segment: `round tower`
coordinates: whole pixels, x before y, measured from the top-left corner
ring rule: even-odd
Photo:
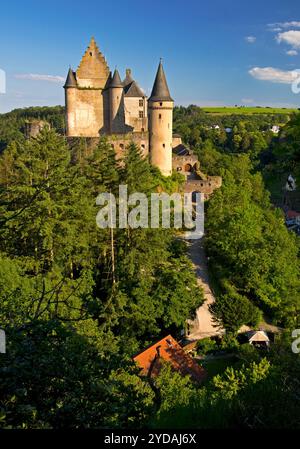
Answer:
[[[159,168],[164,176],[170,176],[172,173],[172,135],[173,111],[174,103],[169,91],[162,64],[162,60],[160,62],[151,95],[148,101],[149,133],[149,140],[150,158],[151,164]]]
[[[114,73],[113,77],[109,85],[109,96],[110,102],[109,106],[110,114],[110,133],[121,133],[123,129],[122,125],[123,109],[123,87],[118,70],[116,69]]]
[[[77,82],[74,73],[70,67],[64,88],[65,89],[66,121],[66,136],[71,136],[76,135],[76,110],[77,104],[76,105]]]

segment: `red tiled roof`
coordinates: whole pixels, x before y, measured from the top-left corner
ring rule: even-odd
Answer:
[[[288,219],[292,219],[300,216],[300,213],[297,212],[292,210],[288,210],[286,214],[286,218]]]
[[[174,370],[178,371],[183,375],[190,375],[194,381],[200,382],[205,378],[206,374],[205,370],[197,364],[191,356],[187,354],[175,339],[170,335],[167,336],[137,355],[132,358],[138,364],[141,369],[141,374],[146,376],[153,377],[158,375],[162,366],[162,361],[170,362]]]

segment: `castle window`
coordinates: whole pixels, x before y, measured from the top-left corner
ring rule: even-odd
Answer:
[[[162,104],[164,103],[160,102],[160,106],[164,105]]]
[[[141,146],[142,149],[145,149],[145,145],[143,143]]]
[[[163,118],[162,117],[161,113],[160,115],[159,113],[159,119]]]
[[[93,55],[91,51],[90,54],[91,57]]]
[[[144,116],[143,111],[139,111],[139,118],[143,118]]]
[[[144,132],[144,128],[141,128],[141,132]]]
[[[143,107],[143,100],[139,100],[139,106],[142,107]]]
[[[165,144],[163,144],[163,148],[165,148]]]

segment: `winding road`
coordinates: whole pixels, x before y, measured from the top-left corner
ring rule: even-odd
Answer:
[[[197,309],[196,313],[196,317],[194,321],[189,321],[189,332],[187,337],[190,341],[202,339],[204,338],[223,334],[224,330],[220,327],[218,328],[214,322],[213,317],[209,310],[209,305],[215,302],[215,298],[209,284],[209,279],[206,254],[204,248],[204,238],[194,240],[186,240],[188,248],[188,254],[193,265],[196,275],[198,284],[203,290],[205,301],[202,306]]]

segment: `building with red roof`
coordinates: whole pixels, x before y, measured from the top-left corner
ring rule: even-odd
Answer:
[[[196,362],[190,355],[188,355],[175,339],[170,335],[167,336],[133,357],[133,359],[141,369],[141,375],[149,377],[156,377],[159,373],[164,362],[170,363],[173,369],[179,372],[183,375],[189,375],[195,382],[202,382],[206,376],[205,369],[199,366]]]

